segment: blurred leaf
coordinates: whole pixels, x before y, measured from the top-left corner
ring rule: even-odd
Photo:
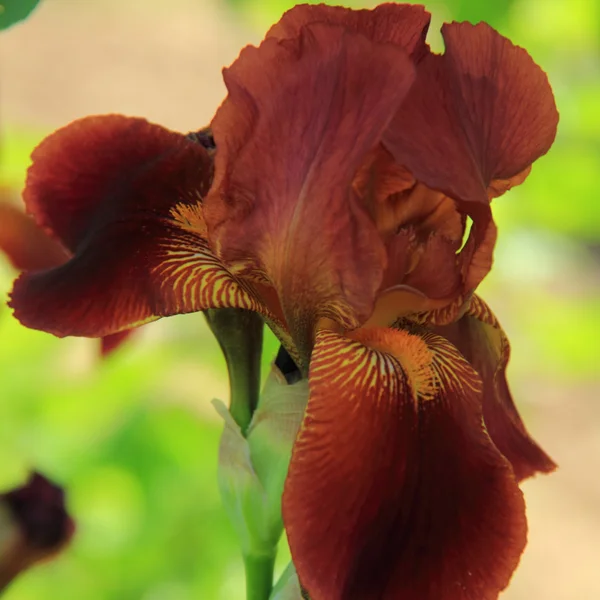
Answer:
[[[466,20],[475,23],[483,20],[498,29],[505,20],[515,0],[497,0],[493,2],[484,3],[479,0],[447,0],[445,3],[452,15],[453,19],[460,21]]]
[[[38,4],[40,0],[0,0],[0,30],[5,29],[20,21],[21,21],[28,17]]]
[[[0,139],[0,186],[5,186],[20,191],[24,185],[27,169],[31,161],[30,158],[31,153],[35,147],[43,138],[46,132],[24,131],[21,129],[14,129],[11,127],[3,124]]]

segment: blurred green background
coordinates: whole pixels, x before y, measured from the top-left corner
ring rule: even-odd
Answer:
[[[209,400],[228,397],[224,362],[200,315],[171,318],[145,327],[106,362],[99,361],[96,340],[58,339],[20,327],[5,306],[0,308],[0,489],[19,484],[32,466],[68,487],[69,504],[80,526],[74,544],[58,561],[38,567],[16,582],[5,600],[192,600],[235,600],[243,598],[243,570],[234,535],[220,504],[216,482],[216,463],[220,424]],[[597,199],[597,179],[600,172],[600,0],[449,0],[425,3],[434,14],[430,42],[440,50],[439,25],[448,20],[485,20],[528,50],[549,75],[561,114],[558,138],[550,154],[536,164],[526,184],[493,203],[500,230],[494,270],[480,289],[503,323],[513,344],[510,381],[529,428],[562,468],[555,475],[526,482],[531,542],[505,599],[592,600],[600,597],[600,430],[599,381],[600,289],[600,203]],[[44,0],[27,20],[0,34],[1,97],[0,185],[20,191],[31,150],[42,137],[60,125],[86,114],[116,112],[142,116],[181,131],[195,130],[208,122],[225,93],[219,69],[233,61],[243,44],[259,42],[266,28],[293,4],[285,0],[104,0],[100,2]],[[0,294],[6,295],[15,274],[0,256]],[[277,344],[269,337],[264,363],[267,369]],[[351,5],[369,7],[375,3],[357,1]],[[285,548],[277,568],[287,562]]]

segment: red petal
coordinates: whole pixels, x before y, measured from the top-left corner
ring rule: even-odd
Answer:
[[[132,329],[128,329],[103,337],[101,341],[101,353],[102,357],[107,357],[118,349],[131,335],[135,331]]]
[[[320,317],[336,319],[345,327],[353,327],[371,312],[373,300],[381,281],[385,260],[384,248],[375,226],[351,189],[352,180],[360,164],[375,145],[413,79],[413,66],[403,50],[388,44],[375,44],[362,35],[349,33],[341,27],[315,24],[304,27],[297,39],[266,39],[259,48],[247,47],[224,76],[230,94],[211,125],[218,149],[215,160],[215,180],[206,204],[206,217],[211,239],[226,262],[251,258],[255,269],[265,274],[278,292],[284,315],[299,345],[309,351],[314,323]]]
[[[486,304],[479,297],[474,296],[466,313],[457,323],[436,329],[440,334],[448,338],[461,352],[479,373],[483,381],[484,387],[483,411],[487,430],[498,449],[511,463],[518,479],[522,480],[539,472],[546,473],[553,471],[557,466],[529,435],[514,403],[506,379],[506,368],[509,360],[510,348],[508,340],[496,318]]]
[[[384,137],[384,143],[400,163],[407,166],[417,179],[457,199],[470,202],[488,203],[487,189],[493,179],[509,179],[524,170],[549,149],[555,137],[558,115],[549,83],[545,74],[522,48],[517,47],[486,24],[452,23],[441,28],[447,47],[444,55],[429,54],[419,65],[415,82]]]
[[[354,341],[331,332],[319,331],[311,363],[309,404],[293,453],[283,500],[284,520],[295,566],[300,580],[314,600],[492,600],[507,585],[527,540],[524,502],[509,464],[500,454],[484,430],[481,412],[481,382],[472,368],[446,340],[433,334],[415,335],[392,329],[360,329]]]
[[[26,325],[60,335],[104,336],[167,315],[230,306],[256,310],[259,306],[234,280],[212,253],[206,240],[201,201],[210,184],[211,161],[205,149],[183,136],[142,120],[115,116],[84,118],[54,133],[35,150],[24,196],[28,206],[41,223],[57,234],[74,253],[70,262],[50,271],[22,275],[15,284],[11,302],[17,317]]]
[[[178,203],[187,200],[172,197],[177,185],[187,195],[205,193],[210,183],[210,165],[204,149],[188,140],[182,135],[141,119],[115,115],[103,115],[83,118],[73,122],[49,136],[34,150],[23,195],[27,209],[41,226],[49,229],[73,252],[94,231],[128,213],[166,213]],[[162,187],[150,187],[160,182],[160,176],[171,177]],[[187,161],[190,165],[197,160],[196,168],[183,169],[180,165]],[[175,184],[175,176],[186,177]],[[172,172],[179,166],[178,173]]]
[[[442,236],[434,233],[429,236],[427,240],[423,242],[419,249],[418,262],[414,270],[405,275],[402,284],[417,290],[431,299],[447,298],[460,293],[462,284],[457,267],[456,253],[458,249],[457,243]]]
[[[389,326],[407,317],[413,322],[442,325],[456,321],[462,313],[475,289],[491,268],[497,231],[489,206],[479,206],[478,219],[474,221],[467,241],[462,249],[456,255],[457,242],[442,236],[432,235],[425,244],[417,242],[413,231],[400,231],[388,244],[389,264],[382,289],[371,316],[367,322],[367,326]]]
[[[0,249],[8,258],[14,267],[19,270],[38,270],[50,268],[64,263],[70,257],[63,247],[36,225],[32,218],[26,215],[20,210],[8,203],[0,202]]]
[[[381,235],[387,241],[397,230],[402,219],[403,215],[398,215],[398,209],[402,199],[406,198],[414,187],[416,182],[411,173],[405,168],[397,164],[387,150],[380,143],[374,150],[369,153],[356,175],[353,182],[353,187],[359,197],[367,208]]]
[[[428,50],[425,40],[430,21],[430,14],[421,6],[417,5],[388,3],[381,5],[372,10],[353,10],[338,6],[316,5],[298,5],[286,12],[278,23],[269,30],[266,36],[280,39],[297,37],[302,27],[312,23],[323,23],[342,26],[352,33],[359,33],[376,42],[383,43],[391,43],[401,46],[415,59],[421,58]]]

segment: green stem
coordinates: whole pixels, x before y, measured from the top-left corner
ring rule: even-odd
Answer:
[[[244,555],[244,561],[246,580],[246,600],[268,600],[272,591],[273,583],[273,575],[275,559],[275,554],[271,555]]]
[[[261,374],[261,361],[264,324],[261,317],[254,312],[238,309],[226,308],[224,309],[210,309],[204,312],[209,326],[214,334],[222,350],[227,363],[231,395],[230,412],[233,418],[240,427],[241,431],[245,435],[253,414],[258,404]]]

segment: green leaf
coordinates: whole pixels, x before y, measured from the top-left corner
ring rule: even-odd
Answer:
[[[36,7],[40,0],[0,0],[0,30],[6,29],[14,24],[27,18]]]

